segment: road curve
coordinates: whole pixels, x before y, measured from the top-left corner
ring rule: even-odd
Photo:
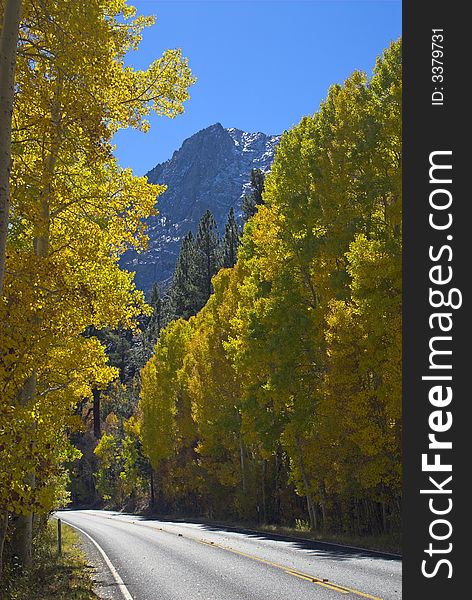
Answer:
[[[397,600],[401,598],[401,561],[396,557],[336,545],[189,522],[165,521],[109,511],[85,510],[58,511],[55,516],[87,533],[95,542],[94,546],[85,536],[93,562],[101,562],[101,573],[107,582],[102,585],[105,597],[121,600],[218,600],[363,600]],[[118,577],[111,577],[110,562]],[[104,565],[103,554],[108,558],[108,564]]]

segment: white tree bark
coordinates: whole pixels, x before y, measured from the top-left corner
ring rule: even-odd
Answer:
[[[2,28],[0,35],[0,295],[2,295],[5,271],[6,245],[8,231],[10,198],[10,175],[12,162],[11,145],[12,118],[14,95],[14,86],[16,63],[16,58],[22,0],[5,0]]]
[[[3,13],[2,28],[0,34],[0,296],[2,295],[5,270],[6,244],[8,231],[10,196],[10,175],[12,161],[11,148],[12,117],[14,96],[14,84],[16,64],[16,56],[22,0],[6,0]],[[3,550],[8,520],[8,511],[2,511],[0,533],[0,579],[3,554]]]

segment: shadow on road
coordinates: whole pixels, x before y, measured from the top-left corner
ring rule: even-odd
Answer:
[[[225,524],[204,522],[194,519],[174,518],[156,515],[136,515],[124,513],[116,513],[122,516],[129,516],[136,520],[149,521],[157,521],[181,526],[186,524],[197,527],[200,531],[233,533],[242,534],[253,539],[256,539],[287,543],[292,548],[301,549],[321,559],[344,560],[355,558],[360,559],[401,561],[402,557],[396,554],[353,547],[339,544],[308,539],[281,534],[255,530],[241,526],[232,526]]]

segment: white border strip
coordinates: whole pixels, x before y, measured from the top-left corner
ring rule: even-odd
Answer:
[[[133,600],[133,599],[122,579],[105,552],[97,542],[86,532],[77,526],[61,518],[63,522],[77,530],[89,539],[96,547],[102,556],[111,572],[125,600]]]

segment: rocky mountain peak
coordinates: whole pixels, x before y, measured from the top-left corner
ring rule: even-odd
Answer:
[[[218,122],[187,138],[180,148],[174,152],[172,158],[158,165],[146,174],[151,183],[167,184],[167,190],[158,200],[159,216],[150,218],[148,224],[149,250],[145,253],[128,252],[124,257],[122,263],[125,268],[136,272],[135,280],[138,288],[148,291],[154,281],[165,285],[172,275],[182,239],[191,230],[195,232],[199,220],[207,209],[211,210],[222,232],[230,209],[234,208],[236,216],[241,217],[241,199],[249,190],[250,171],[254,168],[269,171],[280,136],[261,133],[250,133],[234,128],[225,128]]]

